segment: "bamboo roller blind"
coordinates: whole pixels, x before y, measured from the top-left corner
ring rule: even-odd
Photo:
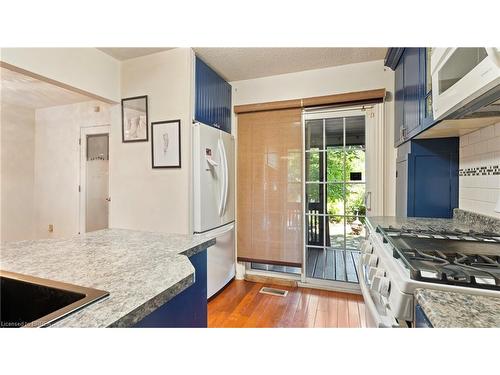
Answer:
[[[240,105],[234,106],[234,112],[237,114],[260,111],[276,110],[281,109],[303,108],[319,106],[336,105],[341,104],[343,105],[381,102],[384,100],[386,93],[386,89],[380,89],[369,90],[345,93],[322,96],[312,97],[297,99],[278,101]]]
[[[302,265],[303,241],[302,206],[303,195],[302,188],[302,149],[301,108],[275,110],[238,114],[238,217],[238,260],[297,266]]]

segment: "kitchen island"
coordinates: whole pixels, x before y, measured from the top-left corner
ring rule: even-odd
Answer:
[[[120,229],[107,229],[63,239],[32,240],[3,243],[0,250],[0,269],[107,291],[109,296],[57,321],[50,327],[130,327],[139,323],[194,284],[196,276],[194,267],[189,258],[195,256],[215,244],[215,239],[202,236],[158,233]]]

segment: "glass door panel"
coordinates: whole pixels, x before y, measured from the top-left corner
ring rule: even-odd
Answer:
[[[86,144],[86,160],[85,167],[86,171],[85,190],[86,194],[85,199],[85,231],[89,232],[98,230],[108,228],[109,202],[109,134],[90,134],[86,136],[85,146]]]
[[[316,150],[323,149],[323,120],[319,119],[320,120],[309,120],[305,122],[305,144],[306,150]]]
[[[311,152],[306,152],[305,156],[305,160],[306,166],[305,164],[306,172],[305,174],[306,178],[306,182],[319,182],[321,175],[320,170],[322,169],[322,165],[320,165],[320,161],[322,164],[322,153],[314,151],[309,151]]]
[[[366,151],[365,142],[365,113],[359,110],[348,113],[342,111],[311,114],[312,119],[307,112],[304,121],[306,140],[305,149],[306,199],[306,278],[347,282],[358,282],[356,267],[359,257],[358,245],[365,232],[364,228],[366,211],[365,202],[366,181],[365,160]]]

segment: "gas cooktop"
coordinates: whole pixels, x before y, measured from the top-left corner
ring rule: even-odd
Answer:
[[[393,248],[393,255],[396,259],[400,259],[404,265],[410,272],[410,276],[413,280],[485,289],[500,290],[500,234],[487,232],[466,232],[459,230],[445,231],[430,227],[426,229],[395,228],[391,227],[383,228],[379,226],[376,231],[381,233],[386,243],[390,243]]]

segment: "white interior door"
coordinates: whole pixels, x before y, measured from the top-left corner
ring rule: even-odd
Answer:
[[[81,149],[80,188],[80,232],[83,233],[108,228],[109,224],[109,204],[110,200],[109,191],[109,126],[95,126],[97,127],[81,128]]]

